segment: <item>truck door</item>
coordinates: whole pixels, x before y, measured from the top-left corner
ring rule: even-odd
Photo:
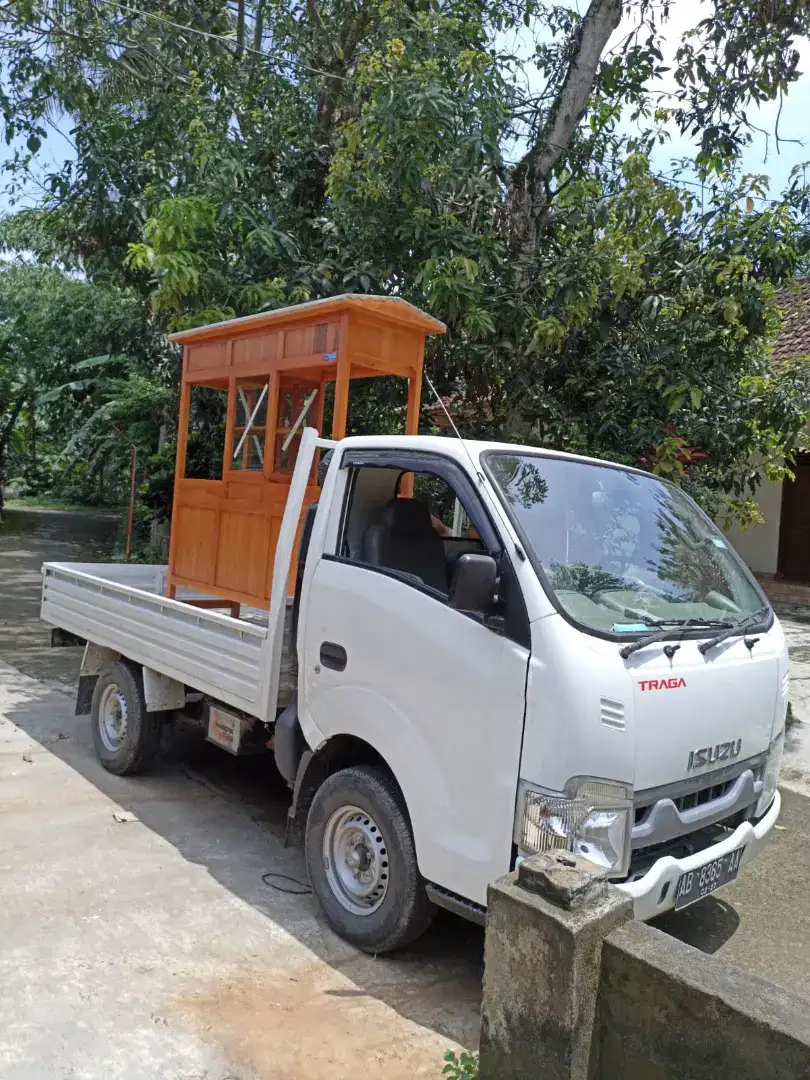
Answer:
[[[485,905],[487,883],[510,868],[515,803],[524,717],[529,631],[523,600],[491,520],[472,482],[456,462],[441,455],[345,450],[342,467],[348,471],[338,533],[316,566],[304,599],[306,615],[301,634],[300,714],[304,728],[313,723],[323,738],[349,734],[365,741],[381,755],[401,788],[411,820],[421,872],[426,879],[472,901]],[[465,551],[489,552],[501,561],[500,599],[489,620],[449,607],[448,594],[456,559]],[[465,536],[452,536],[455,499],[459,500],[471,525]],[[415,474],[413,499],[398,497],[404,475]]]

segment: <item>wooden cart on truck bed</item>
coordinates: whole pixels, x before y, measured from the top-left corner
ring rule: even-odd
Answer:
[[[346,434],[352,380],[390,376],[406,379],[405,434],[417,433],[425,336],[444,332],[444,325],[395,297],[343,296],[185,331],[171,336],[184,350],[169,565],[47,563],[43,568],[42,620],[87,643],[80,678],[77,713],[94,711],[97,750],[107,768],[124,774],[144,767],[158,743],[154,732],[163,717],[184,709],[188,692],[204,695],[208,738],[236,754],[253,745],[244,737],[257,720],[268,726],[296,696],[297,660],[293,635],[295,578],[305,509],[318,503],[317,454]],[[197,395],[219,404],[225,422],[220,425],[221,447],[203,447],[207,473],[200,475],[200,455],[189,454],[189,420]],[[132,667],[131,702],[114,679],[100,695],[97,681],[113,663]],[[317,440],[313,427],[321,428],[331,392],[331,440]],[[143,713],[137,724],[152,733],[136,747],[134,710]]]

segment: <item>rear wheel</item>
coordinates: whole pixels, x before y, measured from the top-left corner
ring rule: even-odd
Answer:
[[[147,712],[144,698],[142,674],[137,666],[120,659],[106,665],[99,675],[94,689],[91,713],[93,742],[98,757],[105,769],[117,775],[134,775],[147,767],[159,749],[163,713]]]
[[[428,928],[436,910],[428,899],[418,867],[412,834],[398,788],[388,772],[378,767],[360,766],[342,770],[329,777],[314,795],[308,818],[305,845],[310,882],[330,925],[340,935],[367,952],[387,953],[411,943]]]

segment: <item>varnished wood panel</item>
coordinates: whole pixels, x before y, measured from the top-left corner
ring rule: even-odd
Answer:
[[[399,298],[358,295],[343,295],[323,300],[314,301],[270,312],[265,312],[208,326],[194,328],[170,335],[170,341],[185,345],[225,338],[234,338],[261,331],[265,332],[306,322],[315,323],[330,321],[346,313],[365,316],[372,313],[386,324],[407,327],[424,335],[445,333],[446,327],[442,323]]]
[[[258,334],[236,339],[233,344],[232,368],[235,374],[251,374],[257,371],[269,371],[277,361],[281,332],[277,331],[272,333]]]
[[[174,565],[172,569],[176,574],[202,582],[213,581],[215,562],[214,564],[218,512],[213,509],[195,506],[176,506],[172,529],[177,532],[174,554]]]
[[[391,374],[409,377],[414,373],[418,364],[420,346],[424,340],[422,335],[395,325],[387,325],[375,319],[358,317],[351,323],[349,347],[352,362],[372,369],[378,374]]]
[[[226,367],[227,359],[227,347],[225,342],[217,341],[188,347],[187,374],[193,377],[203,372],[220,372]]]
[[[267,558],[268,536],[267,521],[264,515],[227,509],[221,513],[219,524],[219,541],[215,576],[213,581],[215,588],[252,595],[263,600],[269,599],[265,593],[265,569]]]
[[[282,366],[286,367],[289,360],[310,356],[317,361],[323,361],[325,355],[336,350],[339,327],[339,321],[319,322],[297,326],[292,329],[282,331],[283,337],[283,344],[280,359]]]

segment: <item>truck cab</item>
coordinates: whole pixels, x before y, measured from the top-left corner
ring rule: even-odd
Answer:
[[[733,877],[757,851],[779,815],[778,774],[787,701],[787,656],[782,631],[756,581],[711,521],[679,488],[641,471],[536,448],[422,437],[347,438],[335,449],[305,556],[298,634],[299,678],[296,719],[310,752],[295,787],[307,789],[306,773],[347,739],[368,748],[403,810],[423,888],[430,901],[475,915],[485,909],[487,884],[530,854],[560,848],[588,857],[633,898],[637,918],[646,919],[699,898]],[[317,789],[308,805],[307,856],[315,890],[341,931],[363,944],[346,922],[371,929],[393,883],[394,863],[373,856],[386,827],[341,816],[341,807],[321,815]],[[410,479],[413,497],[400,496],[403,479]]]

